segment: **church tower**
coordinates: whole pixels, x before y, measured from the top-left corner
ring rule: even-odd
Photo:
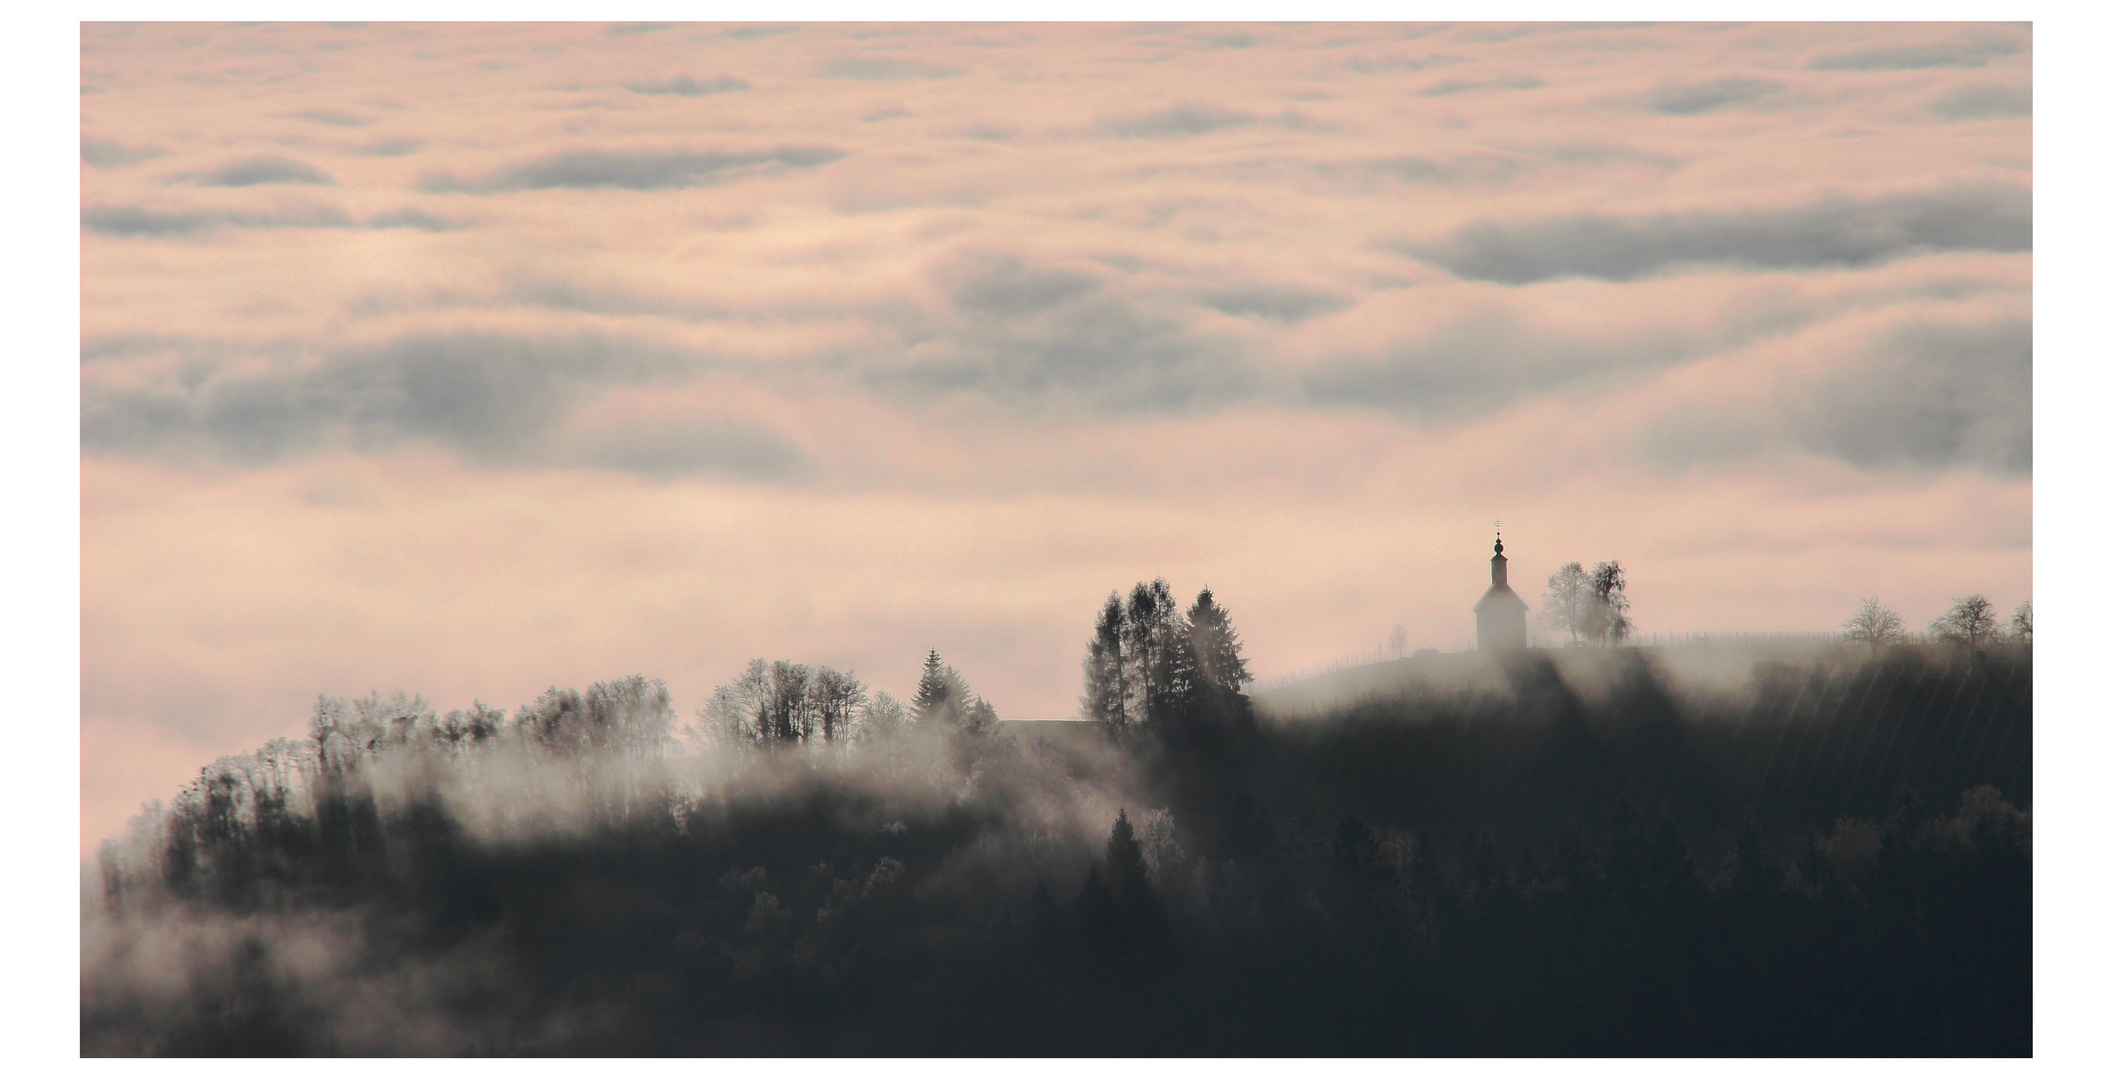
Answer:
[[[1478,650],[1489,651],[1525,648],[1527,643],[1525,619],[1528,604],[1508,586],[1507,562],[1499,533],[1495,545],[1495,553],[1491,560],[1491,586],[1475,606]]]

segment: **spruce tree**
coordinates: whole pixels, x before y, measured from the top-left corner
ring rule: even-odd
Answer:
[[[1241,653],[1242,645],[1225,609],[1216,604],[1211,590],[1206,586],[1198,595],[1188,613],[1189,637],[1199,678],[1205,686],[1227,696],[1240,694],[1242,685],[1253,680]]]
[[[1148,887],[1148,868],[1143,856],[1141,846],[1136,839],[1134,827],[1129,823],[1125,809],[1120,810],[1105,849],[1111,885],[1118,892]]]
[[[936,650],[930,650],[912,704],[915,718],[920,724],[931,721],[952,712],[954,683],[957,679],[948,679],[953,670],[943,664]]]
[[[959,711],[959,727],[965,732],[972,734],[986,734],[995,731],[1000,719],[993,705],[979,696],[969,698],[970,703],[966,708]]]
[[[1125,809],[1120,811],[1106,847],[1108,870],[1107,888],[1126,928],[1134,938],[1151,941],[1164,935],[1165,917],[1152,890],[1148,868]]]
[[[1187,622],[1178,615],[1168,621],[1163,644],[1156,652],[1151,681],[1151,694],[1148,711],[1154,723],[1165,730],[1171,725],[1185,723],[1198,712],[1201,698],[1196,659]]]
[[[994,729],[999,718],[994,707],[987,701],[974,694],[966,680],[953,666],[944,664],[933,649],[928,655],[912,704],[913,714],[918,723],[942,722],[947,726],[970,732],[986,732]]]
[[[1127,725],[1124,707],[1123,607],[1119,595],[1111,591],[1097,619],[1093,637],[1089,642],[1084,664],[1084,692],[1080,700],[1081,718],[1099,723],[1109,735],[1119,737]]]

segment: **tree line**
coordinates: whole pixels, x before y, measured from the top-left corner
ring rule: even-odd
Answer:
[[[993,732],[1000,719],[993,704],[973,691],[961,673],[932,650],[927,655],[912,699],[907,705],[889,693],[872,689],[854,673],[784,660],[753,659],[733,681],[715,687],[687,734],[698,741],[737,746],[840,746],[856,741],[884,740],[920,725],[968,734]]]
[[[320,699],[307,736],[220,761],[102,854],[103,903],[84,916],[83,1053],[275,1053],[857,1055],[2018,1054],[2031,1052],[2030,652],[1999,650],[1977,660],[1922,646],[1761,659],[1739,694],[1686,695],[1645,651],[1557,650],[1502,658],[1489,685],[1425,679],[1288,724],[1247,698],[1248,666],[1230,614],[1206,588],[1184,609],[1158,578],[1102,602],[1082,653],[1079,737],[1009,737],[963,675],[930,650],[907,703],[826,666],[756,660],[715,690],[682,732],[664,683],[640,677],[545,693],[510,715],[479,703],[441,715],[419,698]],[[188,955],[174,977],[149,960]]]
[[[2024,600],[2013,612],[2007,626],[2001,621],[1996,607],[1982,594],[1975,593],[1954,598],[1950,607],[1930,622],[1928,632],[1937,639],[1965,646],[1970,650],[1978,649],[1982,644],[2006,639],[2030,645],[2033,634],[2033,607],[2031,599]],[[1901,642],[1905,636],[1905,623],[1897,612],[1874,599],[1865,599],[1857,611],[1844,622],[1842,629],[1847,640],[1869,646],[1875,655],[1880,648]]]
[[[1626,594],[1626,573],[1618,560],[1608,560],[1587,571],[1579,561],[1565,564],[1549,577],[1537,620],[1546,628],[1567,632],[1571,643],[1619,644],[1637,631]],[[1976,593],[1954,598],[1949,608],[1929,623],[1927,632],[1937,639],[1977,649],[1985,643],[2007,640],[2030,644],[2033,630],[2033,606],[2029,597],[2015,609],[2006,625],[1995,606],[1984,595]],[[1857,611],[1841,625],[1846,639],[1874,649],[1904,641],[1907,626],[1898,613],[1875,599],[1865,599]],[[1397,627],[1394,647],[1398,653],[1405,634]]]

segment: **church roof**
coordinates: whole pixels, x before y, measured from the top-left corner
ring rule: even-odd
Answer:
[[[1528,605],[1519,595],[1506,584],[1493,584],[1476,604],[1474,608],[1478,613],[1490,609],[1512,608],[1523,612]]]

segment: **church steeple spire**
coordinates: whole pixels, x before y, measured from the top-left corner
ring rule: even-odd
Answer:
[[[1496,521],[1497,533],[1491,565],[1491,578],[1492,586],[1508,586],[1507,560],[1503,554],[1503,546],[1501,538],[1501,520]]]
[[[1497,531],[1491,563],[1491,586],[1475,608],[1477,623],[1477,645],[1484,650],[1507,650],[1527,647],[1527,639],[1524,616],[1528,605],[1508,587],[1508,559],[1504,556],[1500,520],[1495,523]]]

